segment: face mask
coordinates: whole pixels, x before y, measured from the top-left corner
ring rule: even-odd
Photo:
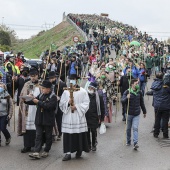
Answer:
[[[24,77],[27,77],[28,75],[28,73],[26,72],[24,72],[22,73]]]
[[[104,75],[102,75],[101,78],[104,79],[107,77]]]
[[[94,90],[88,90],[90,89],[87,90],[89,94],[93,94],[94,92]]]
[[[98,68],[98,66],[96,65],[94,65],[94,68]]]
[[[135,88],[137,91],[141,88],[140,87],[138,83],[135,87]]]
[[[38,84],[38,80],[37,80],[31,83],[35,84]]]
[[[0,89],[0,93],[4,92],[4,90],[1,86]]]
[[[70,85],[71,83],[74,87],[76,84],[76,80],[70,80]]]
[[[113,66],[111,65],[109,65],[109,68],[113,68]]]

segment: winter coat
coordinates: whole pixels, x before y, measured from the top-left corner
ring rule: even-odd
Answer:
[[[56,95],[52,95],[51,99],[50,97],[51,93],[47,94],[41,94],[35,98],[39,100],[39,101],[37,105],[37,108],[35,121],[35,125],[44,126],[54,126],[55,124],[55,110],[57,106],[57,99]],[[30,105],[34,105],[36,104],[32,101],[28,101],[30,102],[25,102],[25,103]]]
[[[142,82],[146,82],[146,74],[145,76],[146,70],[143,68],[142,70],[140,67],[139,72],[139,77],[138,77],[141,83]]]
[[[153,95],[153,107],[157,110],[170,110],[170,87],[169,87],[165,85],[163,85],[163,81],[159,79],[154,79],[156,80],[152,83],[151,90],[153,91],[147,92],[147,95]]]
[[[141,110],[142,108],[143,114],[146,114],[146,110],[144,102],[143,96],[141,91],[137,91],[139,92],[135,92],[137,93],[135,94],[131,92],[130,93],[129,109],[128,114],[131,115],[136,116],[140,115]],[[122,100],[121,98],[121,102],[127,106],[128,104],[128,100],[127,95],[129,94],[129,90],[126,90],[123,95]]]
[[[125,75],[121,77],[119,87],[120,85],[121,91],[121,96],[123,96],[123,94],[129,87],[130,76]],[[134,79],[133,75],[131,78],[132,79]]]
[[[153,61],[151,57],[146,57],[145,62],[146,62],[146,66],[147,70],[148,68],[152,68],[153,66]]]
[[[135,79],[138,78],[139,74],[139,70],[135,67],[137,66],[132,66],[131,71],[132,69],[132,75]],[[131,67],[127,66],[123,71],[124,75],[126,75],[126,70]]]
[[[88,94],[89,96],[90,102],[88,111],[86,113],[86,117],[88,128],[98,128],[99,123],[99,119],[101,121],[104,121],[104,115],[105,111],[103,97],[99,95],[100,102],[100,106],[101,114],[99,117],[97,110],[96,98],[96,94],[95,93],[93,94]]]

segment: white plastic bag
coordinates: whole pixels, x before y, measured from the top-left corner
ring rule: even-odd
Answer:
[[[101,125],[99,129],[99,134],[103,134],[106,133],[106,127],[104,123],[101,123]]]

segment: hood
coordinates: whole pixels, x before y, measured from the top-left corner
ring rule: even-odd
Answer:
[[[156,90],[157,91],[161,89],[163,84],[163,80],[159,79],[155,79],[153,83],[152,84],[151,88],[152,90]]]

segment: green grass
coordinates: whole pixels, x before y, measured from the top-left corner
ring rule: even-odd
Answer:
[[[25,57],[28,58],[38,58],[41,54],[44,51],[50,48],[50,44],[52,43],[56,45],[59,48],[56,48],[62,50],[65,46],[74,44],[73,39],[72,41],[73,36],[78,35],[83,42],[83,39],[73,26],[66,22],[63,22],[61,23],[55,27],[43,33],[39,36],[35,36],[34,38],[29,39],[22,43],[20,43],[13,47],[14,51],[17,52],[21,51],[23,52]]]

